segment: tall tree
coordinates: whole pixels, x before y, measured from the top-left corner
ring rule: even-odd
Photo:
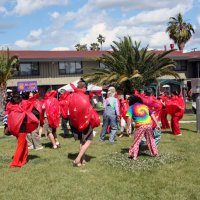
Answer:
[[[90,46],[90,50],[97,51],[99,51],[100,50],[99,45],[98,43],[91,43]]]
[[[145,48],[140,48],[140,43],[133,43],[129,36],[125,37],[118,42],[114,41],[114,45],[111,45],[112,51],[108,52],[100,58],[100,62],[102,62],[107,67],[103,69],[94,68],[94,74],[87,74],[82,77],[87,81],[101,85],[108,83],[114,85],[119,88],[120,88],[126,93],[132,93],[134,89],[140,89],[146,84],[155,80],[159,77],[165,75],[171,75],[179,79],[179,75],[173,70],[175,67],[175,62],[171,59],[165,56],[174,50],[166,51],[161,54],[157,55],[152,51],[148,51],[148,46]]]
[[[98,43],[99,42],[101,46],[101,51],[102,49],[102,45],[105,41],[105,37],[100,34],[99,35],[97,38]]]
[[[79,51],[87,51],[88,49],[87,48],[87,44],[83,44],[83,45],[79,43],[75,45],[76,50]]]
[[[3,115],[6,100],[7,86],[7,80],[9,80],[13,76],[15,71],[17,70],[19,65],[19,61],[17,56],[11,56],[10,58],[10,53],[8,48],[5,52],[2,48],[2,50],[0,54],[0,117],[4,116]]]
[[[178,46],[179,50],[183,50],[185,46],[185,45],[190,39],[195,32],[191,24],[190,23],[186,23],[183,19],[183,17],[181,13],[178,13],[176,17],[170,17],[168,24],[168,26],[166,30],[167,33],[168,31],[169,36],[174,42]]]

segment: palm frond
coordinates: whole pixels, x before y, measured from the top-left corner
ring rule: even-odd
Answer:
[[[174,50],[166,51],[161,54],[157,55],[152,51],[148,51],[148,46],[141,48],[141,43],[135,41],[133,44],[131,37],[127,36],[122,39],[113,42],[113,45],[111,45],[112,51],[109,52],[101,57],[100,60],[108,68],[104,69],[95,69],[93,74],[86,75],[82,76],[88,81],[99,84],[108,83],[119,86],[120,88],[127,87],[123,90],[132,91],[134,87],[138,89],[138,88],[143,87],[143,85],[164,75],[171,75],[178,79],[178,74],[173,70],[175,67],[175,63],[172,59],[168,58],[168,54],[169,54]]]

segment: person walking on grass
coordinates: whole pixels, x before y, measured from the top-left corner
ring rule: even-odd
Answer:
[[[100,118],[90,103],[89,96],[85,94],[86,90],[87,90],[87,86],[85,82],[81,80],[81,81],[78,82],[77,88],[76,89],[73,85],[74,93],[70,94],[68,99],[69,105],[69,110],[70,122],[71,130],[74,136],[75,140],[79,140],[80,142],[78,155],[77,156],[73,162],[73,166],[78,167],[80,167],[86,164],[85,155],[85,154],[92,142],[93,138],[93,128],[99,126],[100,124]]]
[[[179,122],[182,118],[184,114],[185,110],[185,103],[182,95],[181,94],[179,95],[177,91],[173,91],[172,94],[171,101],[176,104],[176,107],[174,109],[172,114],[171,115],[171,125],[172,133],[176,136],[180,136],[182,135],[180,127]]]
[[[52,143],[52,147],[53,149],[57,149],[60,148],[60,144],[57,137],[56,130],[59,125],[60,121],[60,116],[59,103],[57,99],[55,98],[57,94],[57,92],[58,91],[52,90],[46,94],[44,98],[44,102],[42,106],[42,108],[44,111],[44,124],[43,128],[46,133],[47,131],[47,136],[51,142]]]
[[[27,163],[28,161],[28,146],[26,138],[27,133],[31,132],[37,128],[39,124],[39,121],[35,115],[33,111],[33,109],[32,102],[25,100],[22,101],[22,97],[19,93],[15,93],[12,98],[10,103],[8,104],[6,108],[8,113],[8,128],[9,132],[17,138],[17,145],[16,150],[11,163],[10,162],[10,167],[21,167]]]
[[[64,132],[64,133],[63,137],[66,138],[68,138],[66,137],[70,135],[68,134],[70,134],[68,129],[67,124],[69,121],[68,105],[68,101],[67,100],[69,94],[71,94],[64,89],[61,89],[60,93],[59,102],[60,106],[61,118],[61,126]]]
[[[110,126],[110,135],[109,142],[113,144],[115,142],[115,138],[117,133],[118,126],[117,124],[120,119],[119,103],[118,102],[117,98],[115,98],[116,93],[116,89],[113,87],[109,87],[108,92],[108,97],[104,102],[103,122],[102,129],[99,140],[100,142],[104,141],[108,126]]]
[[[151,114],[148,107],[144,104],[143,103],[140,97],[136,96],[131,96],[129,99],[129,108],[126,115],[128,117],[127,122],[128,128],[131,124],[133,120],[135,122],[134,139],[133,143],[129,149],[129,153],[130,157],[134,160],[136,160],[138,154],[140,142],[144,136],[146,139],[149,150],[152,156],[158,156],[158,150],[155,143],[153,133],[153,129],[152,127],[153,123],[152,119],[155,121],[157,129],[161,129],[160,128],[156,119],[153,114],[151,116]],[[127,133],[130,134],[129,129],[127,129]]]
[[[41,139],[39,135],[40,125],[41,127],[41,121],[43,121],[41,116],[42,114],[42,106],[40,102],[37,98],[38,98],[39,94],[38,95],[33,93],[34,92],[30,92],[29,95],[29,100],[31,100],[33,105],[33,111],[35,115],[39,120],[40,118],[40,121],[39,126],[35,130],[30,133],[27,134],[28,149],[32,149],[39,150],[43,149],[43,147],[40,140]]]
[[[161,119],[162,129],[169,129],[170,127],[167,117],[168,114],[167,111],[165,102],[169,100],[170,99],[169,94],[169,92],[165,91],[163,95],[160,96],[160,100],[162,104],[161,115]]]

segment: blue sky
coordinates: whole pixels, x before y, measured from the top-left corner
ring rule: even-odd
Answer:
[[[117,0],[8,0],[0,0],[0,46],[4,48],[8,47],[14,50],[75,50],[74,46],[78,43],[87,45],[89,49],[91,43],[97,42],[97,38],[100,33],[107,39],[103,45],[103,50],[108,50],[113,41],[117,41],[121,38],[128,35],[135,41],[140,41],[142,46],[149,45],[149,49],[164,49],[165,44],[169,50],[170,43],[174,43],[169,38],[167,33],[165,32],[169,18],[177,15],[180,11],[183,15],[185,20],[191,23],[195,29],[195,33],[190,41],[186,44],[185,51],[190,51],[195,48],[200,51],[200,0],[178,0],[174,1],[170,0]]]

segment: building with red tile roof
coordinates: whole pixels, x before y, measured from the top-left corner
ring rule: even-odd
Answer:
[[[8,80],[8,87],[13,88],[17,87],[17,83],[21,81],[37,81],[39,89],[46,91],[49,87],[50,88],[56,89],[64,85],[74,81],[80,78],[83,74],[89,73],[93,73],[91,68],[99,68],[101,64],[98,60],[102,55],[108,53],[105,51],[10,51],[10,55],[17,55],[20,61],[20,69],[18,73],[12,79]],[[181,82],[189,87],[190,87],[191,83],[191,78],[195,78],[200,77],[200,51],[196,51],[183,53],[182,51],[174,51],[166,56],[173,59],[177,64],[175,69],[179,74],[181,78]],[[172,77],[167,76],[159,78],[166,80],[174,78]],[[164,52],[155,50],[153,52],[156,54],[160,54]]]

